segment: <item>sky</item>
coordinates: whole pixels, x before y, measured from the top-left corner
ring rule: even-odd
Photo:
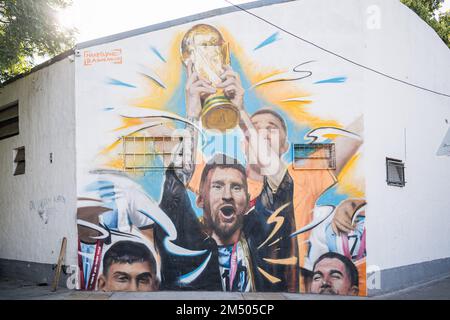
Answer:
[[[73,0],[73,5],[60,13],[59,18],[61,24],[67,27],[76,27],[79,32],[76,37],[78,43],[106,36],[179,18],[219,8],[230,6],[225,0],[128,0],[124,1],[114,0]],[[240,4],[250,2],[250,0],[231,0],[235,4]]]
[[[440,12],[445,12],[450,11],[450,0],[445,0],[444,4],[443,5],[440,10]]]
[[[445,0],[445,1],[442,8],[441,7],[441,11],[445,12],[449,10],[450,10],[450,0]]]

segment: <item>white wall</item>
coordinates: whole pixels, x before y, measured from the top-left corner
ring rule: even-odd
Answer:
[[[435,155],[450,125],[450,98],[434,94],[393,81],[328,55],[320,59],[330,64],[332,70],[340,72],[350,69],[353,76],[350,94],[358,106],[363,108],[365,122],[364,129],[364,159],[367,202],[367,245],[368,265],[375,265],[384,269],[450,257],[450,157]],[[270,16],[261,9],[261,16],[305,39],[352,60],[405,81],[450,95],[450,50],[434,31],[412,11],[397,0],[346,0],[337,2],[333,0],[313,0],[285,4],[284,14],[274,14]],[[387,187],[385,160],[386,156],[406,161],[406,188]],[[332,93],[342,111],[353,105],[351,96],[338,96],[331,92],[321,92],[321,97]],[[297,20],[294,29],[289,22],[293,15]],[[320,97],[326,103],[332,103],[332,99]],[[359,69],[362,76],[354,81]],[[291,37],[282,33],[283,38]]]
[[[280,32],[283,39],[289,40],[289,53],[280,60],[276,46],[267,59],[264,51],[255,52],[252,58],[262,66],[270,66],[276,61],[286,67],[310,60],[318,60],[318,67],[313,66],[314,80],[320,80],[333,75],[346,75],[350,78],[345,86],[335,91],[334,86],[321,87],[320,91],[309,82],[305,85],[316,101],[311,112],[322,117],[330,116],[346,123],[363,108],[365,116],[365,159],[368,207],[367,214],[368,264],[385,269],[450,256],[450,243],[448,236],[450,221],[450,157],[436,157],[436,152],[448,128],[445,119],[450,120],[450,99],[400,84],[361,69]],[[52,263],[56,261],[62,236],[69,237],[68,263],[76,264],[76,233],[75,210],[76,206],[75,159],[74,68],[67,59],[16,82],[3,89],[0,95],[0,106],[16,100],[20,101],[20,135],[0,142],[0,258]],[[404,80],[444,92],[450,92],[450,52],[434,32],[411,11],[395,0],[340,0],[338,6],[336,0],[311,0],[292,2],[251,10],[282,27],[337,53]],[[268,36],[278,30],[242,12],[205,20],[205,22],[226,26],[237,40],[252,49],[261,41],[263,34]],[[116,91],[114,96],[105,95],[105,73],[93,74],[78,78],[78,97],[85,95],[86,101],[100,109],[116,101],[124,102],[131,98],[124,93]],[[82,111],[78,104],[79,129],[79,146],[85,151],[78,157],[80,173],[86,170],[98,146],[90,139],[95,131],[88,128],[105,125],[83,117],[92,115],[93,109]],[[117,44],[123,47],[130,45],[143,45],[133,52],[124,52],[124,58],[135,66],[141,63],[141,52],[148,52],[148,43],[159,42],[169,47],[169,40],[165,41],[166,30],[91,49],[96,50],[115,49]],[[385,180],[385,156],[406,160],[406,174],[407,184],[405,188],[387,187]],[[12,177],[13,148],[26,146],[27,172],[24,176]],[[100,71],[108,70],[108,76],[125,80],[135,76],[135,69],[101,66]],[[47,200],[49,221],[46,225],[32,205]],[[379,10],[381,20],[380,29],[368,29],[367,24],[373,17],[368,8]],[[168,33],[186,30],[186,26],[172,28]],[[100,104],[94,92],[101,92],[104,97]],[[56,196],[63,196],[66,203],[51,200]],[[54,163],[49,165],[49,155],[53,151]],[[326,110],[332,105],[336,106],[334,114]],[[406,157],[404,133],[406,127]]]
[[[63,236],[68,238],[66,264],[76,264],[77,241],[76,228],[75,145],[74,82],[74,64],[67,58],[17,81],[0,90],[0,106],[19,100],[19,115],[20,135],[0,141],[0,258],[52,264],[57,262]],[[13,177],[13,149],[25,146],[26,160],[26,174]],[[50,153],[53,153],[53,164],[50,163]]]
[[[449,127],[445,120],[450,120],[450,98],[430,93],[366,72],[365,77],[365,98],[363,104],[365,109],[366,147],[366,173],[368,208],[367,217],[368,264],[385,269],[443,258],[450,257],[450,157],[435,155]],[[376,5],[380,7],[381,28],[373,30],[365,29],[365,64],[401,79],[438,91],[450,94],[450,51],[429,26],[406,7],[397,1],[364,1],[368,5]],[[402,188],[386,186],[385,157],[397,158],[406,162],[406,187]]]
[[[314,106],[309,111],[317,116],[338,119],[344,123],[362,108],[365,116],[365,152],[366,192],[369,205],[367,212],[368,265],[376,265],[384,269],[442,258],[450,257],[450,242],[448,236],[450,221],[450,157],[436,157],[436,152],[449,126],[444,119],[450,120],[450,99],[414,88],[388,79],[337,58],[280,31],[281,38],[289,43],[289,49],[283,48],[283,53],[275,50],[270,54],[263,50],[253,53],[252,59],[261,66],[280,65],[286,66],[310,60],[318,61],[319,67],[311,65],[315,81],[331,75],[346,75],[350,78],[344,87],[337,89],[334,85],[318,89],[307,82],[302,83],[313,96]],[[441,92],[450,93],[450,51],[427,24],[397,0],[340,0],[312,0],[290,2],[251,10],[273,23],[338,54],[398,78]],[[239,12],[204,20],[205,23],[224,25],[239,42],[251,48],[256,46],[263,33],[269,35],[278,30],[243,12]],[[90,49],[98,51],[130,46],[138,48],[132,52],[124,52],[124,58],[137,65],[150,42],[167,44],[166,29],[147,35],[143,35]],[[387,187],[386,182],[385,157],[392,157],[406,161],[407,186],[403,188]],[[82,81],[84,93],[105,90],[100,84],[105,75],[98,71]],[[133,69],[125,71],[117,66],[108,70],[110,75],[122,75],[124,80],[132,77]],[[84,144],[83,156],[78,155],[83,169],[90,153]],[[91,150],[98,150],[98,146],[93,146]],[[170,28],[176,31],[184,28]],[[333,111],[329,111],[330,106],[334,106]],[[122,102],[126,96],[120,96]],[[90,135],[83,130],[85,136]]]

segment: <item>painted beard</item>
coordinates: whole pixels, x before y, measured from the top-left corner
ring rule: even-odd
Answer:
[[[236,210],[234,206],[230,204],[221,206],[217,213],[213,214],[209,213],[204,217],[209,217],[205,220],[208,226],[220,239],[225,240],[229,239],[237,230],[241,229],[243,225],[244,215],[241,213],[236,213]]]
[[[319,294],[330,295],[337,295],[338,293],[330,286],[322,286],[319,291]]]

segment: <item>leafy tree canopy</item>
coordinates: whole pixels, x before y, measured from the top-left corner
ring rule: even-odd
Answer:
[[[420,17],[434,29],[439,36],[447,45],[450,49],[450,11],[443,13],[439,12],[445,0],[402,0],[400,1],[411,9]]]
[[[54,56],[72,47],[74,43],[74,30],[67,30],[58,25],[57,11],[70,5],[73,0],[0,0],[0,83],[13,77],[18,74],[28,71],[34,66],[34,57],[39,56]]]

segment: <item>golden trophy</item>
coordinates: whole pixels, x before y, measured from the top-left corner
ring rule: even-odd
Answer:
[[[230,57],[228,44],[224,40],[220,32],[216,28],[202,23],[191,28],[185,35],[182,41],[181,47],[181,51],[184,64],[187,66],[189,60],[192,61],[193,67],[200,77],[210,81],[214,87],[223,82],[220,77],[225,71],[225,66],[229,64]],[[202,101],[202,111],[201,115],[203,127],[207,129],[214,129],[222,131],[235,128],[239,122],[239,112],[237,108],[225,95],[223,89],[217,89],[216,93],[209,96]]]

